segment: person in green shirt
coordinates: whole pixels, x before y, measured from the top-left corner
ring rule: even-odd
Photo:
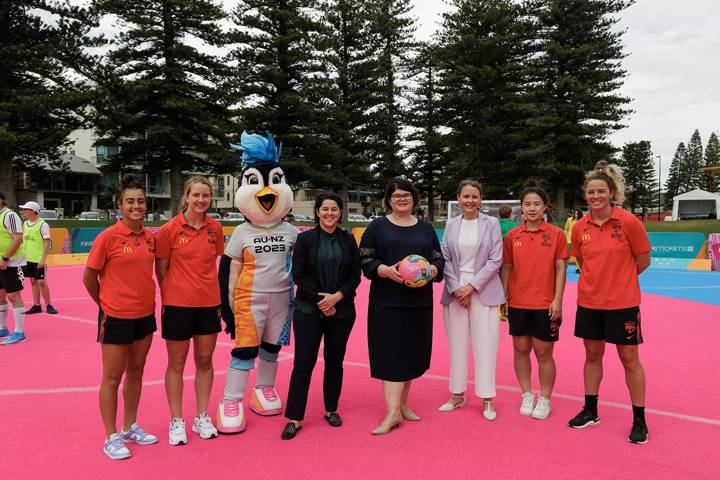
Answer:
[[[512,208],[508,205],[501,205],[499,208],[499,220],[502,237],[504,238],[507,233],[512,229],[518,226],[518,224],[510,219],[512,215]]]
[[[41,292],[46,304],[46,311],[49,315],[58,313],[51,303],[49,287],[46,280],[46,266],[51,240],[49,223],[37,217],[41,206],[36,202],[31,201],[19,207],[26,219],[23,225],[23,247],[27,263],[23,268],[25,277],[31,279],[33,306],[24,313],[33,314],[42,313],[40,298]]]

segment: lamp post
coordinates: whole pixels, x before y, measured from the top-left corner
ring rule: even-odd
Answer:
[[[658,221],[660,221],[661,207],[661,190],[662,186],[661,177],[661,163],[662,159],[661,155],[658,155],[654,158],[658,159],[659,168],[658,169]]]

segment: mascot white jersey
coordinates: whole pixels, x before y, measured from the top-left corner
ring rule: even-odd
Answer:
[[[282,405],[277,391],[274,386],[277,369],[278,354],[282,346],[289,343],[293,298],[291,271],[292,251],[298,231],[283,219],[293,206],[293,196],[279,163],[282,144],[278,150],[271,134],[266,138],[260,135],[243,132],[240,145],[230,144],[233,149],[242,153],[243,166],[240,185],[235,196],[235,205],[248,221],[235,229],[227,245],[219,270],[223,317],[227,325],[226,331],[236,340],[227,374],[223,400],[218,407],[217,418],[218,430],[223,433],[240,433],[246,428],[243,402],[250,372],[259,356],[255,382],[248,408],[261,415],[276,415],[282,413]]]

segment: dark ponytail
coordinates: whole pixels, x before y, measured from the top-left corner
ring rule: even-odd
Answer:
[[[144,188],[142,179],[139,175],[135,174],[125,174],[122,178],[120,187],[118,193],[118,205],[121,205],[125,191],[129,189],[138,189],[144,192]]]

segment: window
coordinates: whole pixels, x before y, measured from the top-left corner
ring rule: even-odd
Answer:
[[[226,193],[226,201],[230,201],[230,193],[228,193],[230,192]]]

